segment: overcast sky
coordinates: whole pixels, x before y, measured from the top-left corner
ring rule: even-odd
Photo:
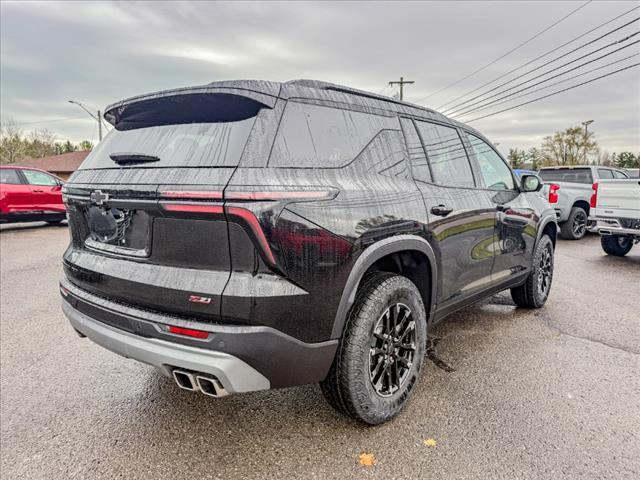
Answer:
[[[282,81],[298,78],[313,78],[392,95],[387,82],[402,76],[416,83],[405,88],[405,100],[417,101],[470,73],[514,48],[585,2],[453,2],[271,3],[155,2],[133,3],[31,2],[1,3],[1,121],[13,120],[25,130],[48,128],[62,140],[98,139],[95,122],[67,100],[72,98],[96,109],[123,98],[155,90],[208,83],[215,80],[252,78]],[[511,147],[527,148],[539,144],[543,136],[590,119],[601,148],[611,151],[640,150],[640,67],[632,69],[528,106],[471,123],[506,151]],[[594,1],[538,38],[478,74],[419,103],[434,108],[490,80],[640,4],[636,1]],[[640,61],[638,56],[514,102],[519,103]],[[640,16],[638,9],[544,59],[550,59]],[[584,53],[640,30],[640,21],[579,52]],[[638,43],[574,73],[590,69],[640,52]],[[612,47],[586,59],[609,52]]]

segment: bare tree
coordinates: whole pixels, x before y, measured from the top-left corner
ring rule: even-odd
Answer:
[[[17,127],[13,121],[10,120],[0,126],[0,164],[11,164],[23,158],[28,148],[23,140],[22,132],[19,127]]]

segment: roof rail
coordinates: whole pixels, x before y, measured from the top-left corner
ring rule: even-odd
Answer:
[[[432,113],[436,113],[435,111],[423,106],[397,100],[393,98],[373,93],[340,85],[322,81],[303,79],[297,79],[285,82],[290,85],[296,85],[311,88],[334,91],[387,102],[405,106],[409,106],[413,108],[417,108],[428,111]]]

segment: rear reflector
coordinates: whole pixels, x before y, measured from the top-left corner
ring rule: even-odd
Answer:
[[[220,205],[210,205],[188,204],[175,204],[163,204],[162,206],[164,210],[168,211],[177,212],[198,213],[219,214],[223,214],[223,207]]]
[[[191,329],[174,326],[169,326],[169,332],[175,334],[180,335],[187,336],[200,339],[205,339],[209,337],[209,332]]]

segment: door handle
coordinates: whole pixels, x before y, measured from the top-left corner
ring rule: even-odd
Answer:
[[[43,190],[35,189],[34,192],[37,193],[41,193],[45,192]]]
[[[450,214],[453,210],[453,209],[446,206],[442,204],[438,205],[431,208],[431,213],[438,216],[442,216],[445,217]]]

